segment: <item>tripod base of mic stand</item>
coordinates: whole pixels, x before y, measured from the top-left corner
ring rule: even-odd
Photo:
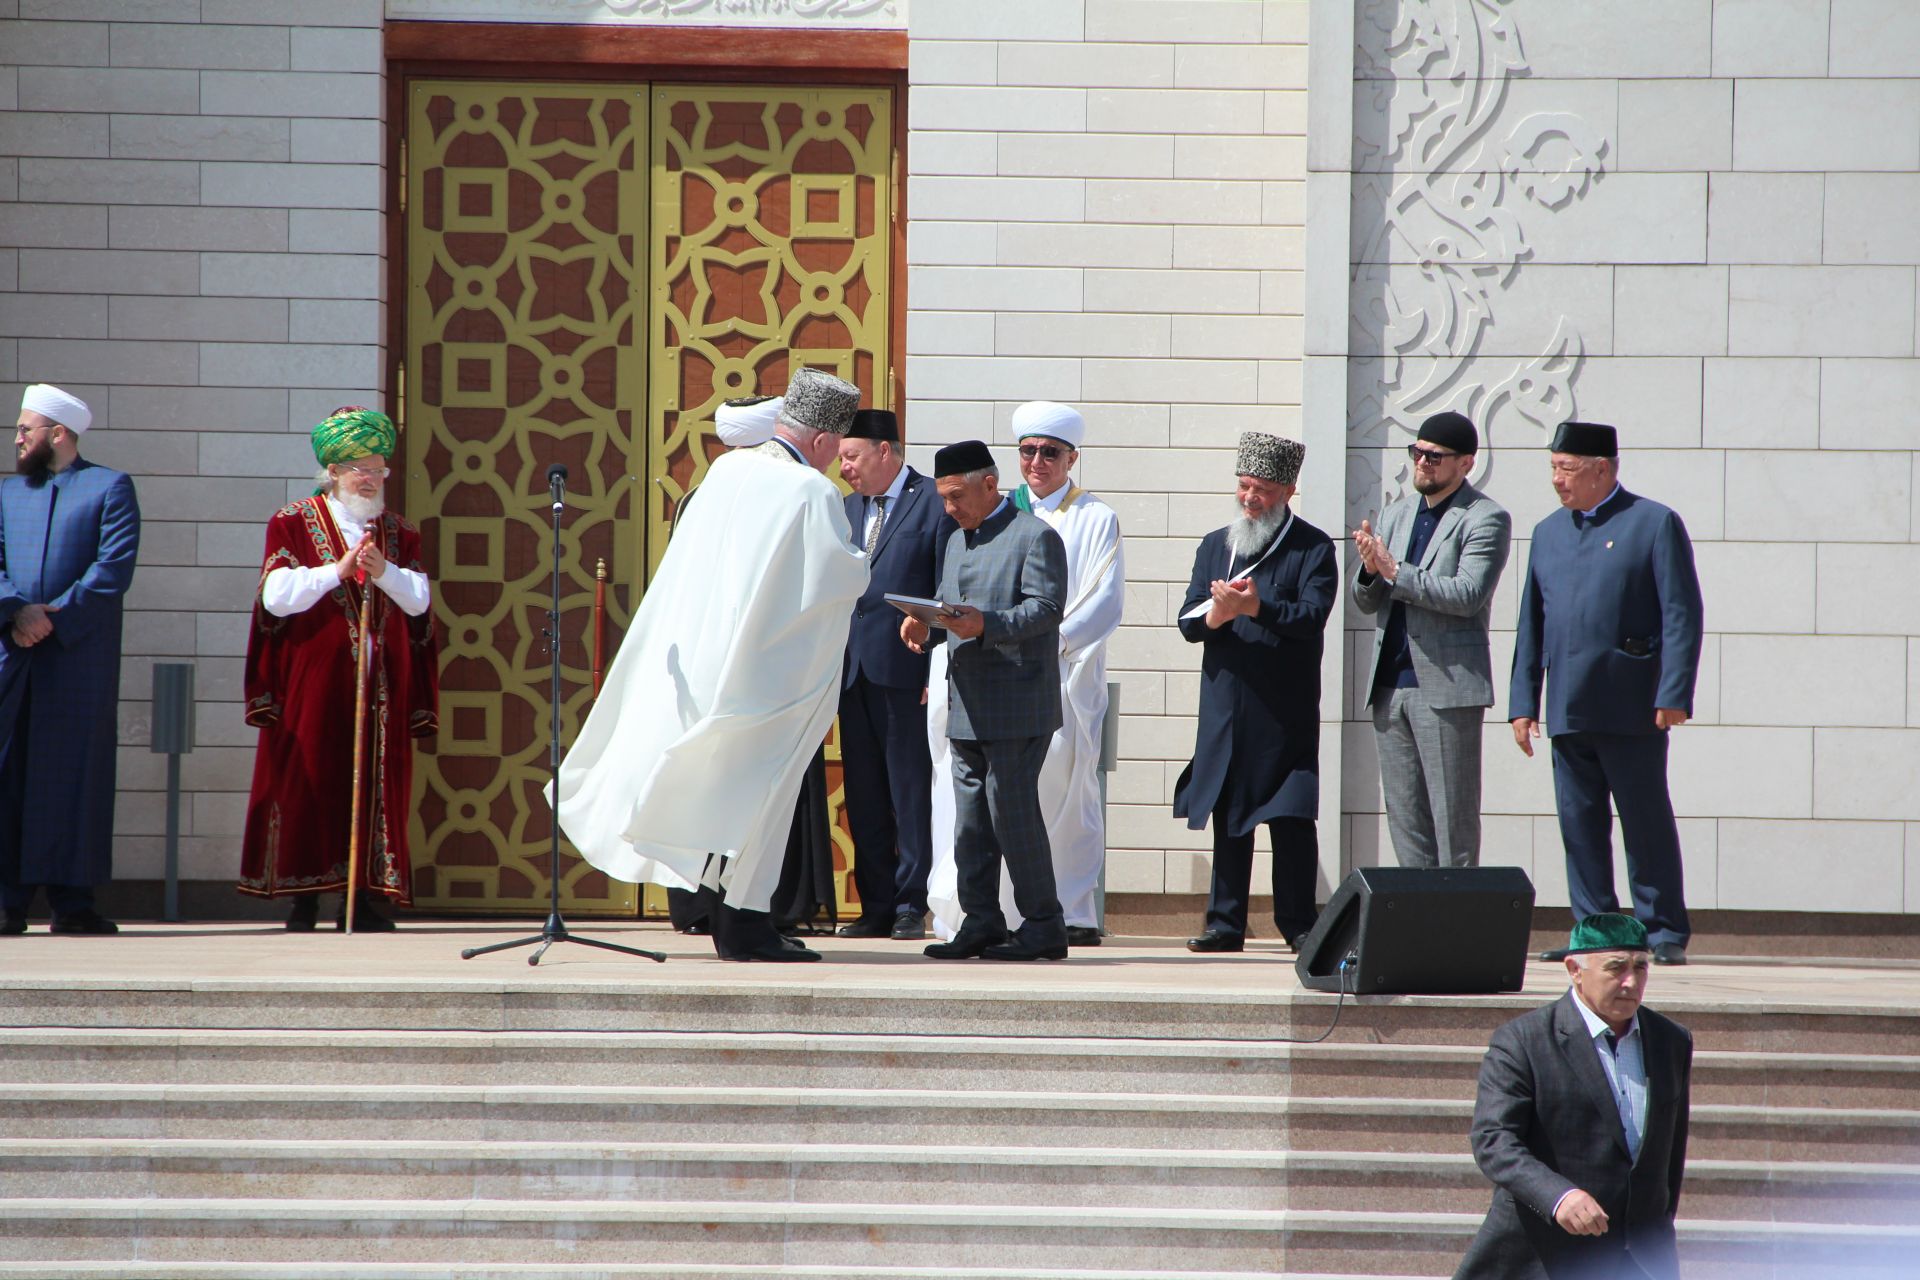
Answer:
[[[548,917],[540,935],[461,950],[461,958],[468,959],[494,952],[527,946],[539,946],[528,960],[529,965],[536,965],[551,945],[557,942],[568,942],[648,959],[663,963],[668,958],[662,953],[603,941],[576,935],[570,932],[565,922],[557,911]]]

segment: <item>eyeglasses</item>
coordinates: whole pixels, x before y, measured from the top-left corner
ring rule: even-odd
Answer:
[[[1425,449],[1416,444],[1407,446],[1408,457],[1418,464],[1437,466],[1448,460],[1462,456],[1461,454],[1444,451]]]
[[[1020,458],[1030,461],[1038,458],[1051,462],[1056,460],[1071,451],[1059,445],[1037,445],[1023,443],[1017,447]]]
[[[347,464],[336,464],[342,472],[348,472],[360,477],[375,479],[385,478],[390,475],[390,468],[384,465],[376,468],[371,468]]]

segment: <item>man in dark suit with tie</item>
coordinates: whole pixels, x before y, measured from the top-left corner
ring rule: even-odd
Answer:
[[[1676,1280],[1679,1271],[1674,1224],[1686,1159],[1693,1043],[1687,1028],[1642,1006],[1649,974],[1647,929],[1632,917],[1606,912],[1581,919],[1568,941],[1566,966],[1573,987],[1565,996],[1505,1024],[1494,1033],[1481,1067],[1471,1139],[1475,1160],[1496,1189],[1486,1219],[1455,1273],[1455,1280]]]
[[[937,636],[923,620],[910,616],[902,621],[900,636],[917,653],[933,642],[948,646],[949,718],[956,812],[955,859],[964,921],[952,941],[928,946],[924,954],[937,959],[1060,960],[1068,954],[1067,933],[1037,786],[1052,734],[1062,724],[1059,635],[1068,581],[1065,545],[1054,530],[998,493],[998,468],[984,442],[964,440],[935,454],[935,483],[946,510],[958,526],[945,551],[938,598],[951,607]],[[1023,923],[1010,938],[999,897],[1003,858]]]
[[[55,387],[39,384],[27,387],[16,429],[17,474],[0,483],[0,934],[24,934],[33,897],[44,886],[55,933],[112,935],[118,928],[95,910],[94,890],[111,879],[123,604],[136,565],[141,517],[130,477],[81,458],[79,440],[93,420],[87,404]]]
[[[954,529],[931,479],[905,464],[896,416],[887,410],[860,410],[839,450],[842,478],[855,490],[844,502],[853,541],[868,555],[869,587],[856,604],[847,647],[838,712],[847,811],[854,844],[854,875],[861,902],[861,916],[838,929],[840,936],[916,940],[925,936],[926,893],[931,860],[931,767],[924,696],[928,678],[928,657],[905,648],[898,636],[899,613],[883,599],[888,593],[930,598],[937,588],[939,556]]]
[[[1681,849],[1667,782],[1668,731],[1689,720],[1702,643],[1703,607],[1688,533],[1676,512],[1619,486],[1616,431],[1605,424],[1566,422],[1557,429],[1550,447],[1552,482],[1562,506],[1535,526],[1517,628],[1508,715],[1516,743],[1528,757],[1541,730],[1541,685],[1546,681],[1545,723],[1551,737],[1554,785],[1575,918],[1617,910],[1612,861],[1612,807],[1619,811],[1634,911],[1649,930],[1655,963],[1684,965],[1691,928],[1684,901]]]
[[[1340,572],[1329,535],[1294,515],[1289,507],[1305,452],[1301,443],[1265,433],[1243,433],[1237,460],[1236,521],[1202,539],[1177,625],[1185,639],[1202,646],[1200,701],[1194,755],[1177,782],[1173,812],[1196,831],[1212,824],[1212,883],[1205,928],[1186,945],[1195,952],[1239,952],[1246,934],[1255,830],[1263,823],[1270,828],[1274,922],[1290,946],[1309,930],[1316,916],[1319,707],[1323,634],[1332,612]]]

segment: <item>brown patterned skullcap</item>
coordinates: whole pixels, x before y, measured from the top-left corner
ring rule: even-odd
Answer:
[[[1235,474],[1267,480],[1281,484],[1295,484],[1305,456],[1305,447],[1302,443],[1274,435],[1256,432],[1245,432],[1240,437]]]
[[[814,368],[802,367],[793,373],[785,398],[782,416],[799,425],[834,434],[845,434],[859,405],[860,392],[853,384]]]

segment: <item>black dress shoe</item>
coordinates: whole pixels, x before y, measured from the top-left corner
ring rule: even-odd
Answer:
[[[893,922],[890,935],[893,940],[923,940],[926,935],[924,913],[908,912],[898,913]]]
[[[849,938],[887,938],[891,936],[892,922],[881,918],[863,916],[837,929],[838,936]]]
[[[383,914],[369,902],[363,899],[356,902],[353,922],[354,932],[391,932],[396,930],[395,922]],[[346,913],[344,902],[335,922],[336,931],[344,931],[346,926]]]
[[[964,927],[951,941],[929,945],[922,951],[926,957],[942,960],[960,960],[980,957],[990,949],[1007,941],[1007,936],[1004,931],[970,930]]]
[[[1651,955],[1654,963],[1662,965],[1683,966],[1689,964],[1686,949],[1682,944],[1671,942],[1662,942],[1654,945]]]
[[[707,936],[711,933],[710,925],[704,920],[690,924],[683,928],[675,930],[686,936]]]
[[[1102,935],[1098,928],[1087,926],[1067,926],[1067,942],[1070,947],[1096,947],[1102,944]]]
[[[0,936],[19,935],[27,932],[27,917],[22,914],[5,913],[0,915]]]
[[[55,934],[90,935],[106,935],[117,934],[118,928],[114,922],[89,909],[74,913],[54,916],[49,931]]]
[[[294,899],[284,926],[289,931],[312,931],[316,928],[318,912],[318,894],[302,894]]]
[[[767,944],[737,952],[720,954],[719,958],[724,961],[737,962],[763,962],[786,963],[820,961],[822,955],[793,940],[783,938],[778,945]]]
[[[1185,945],[1190,952],[1201,953],[1220,953],[1241,952],[1244,948],[1244,936],[1220,930],[1209,930],[1198,936],[1188,939]]]
[[[1570,953],[1567,948],[1553,948],[1540,952],[1539,959],[1544,962],[1553,963],[1565,960]]]
[[[1065,960],[1068,956],[1069,948],[1067,943],[1035,945],[1014,937],[1003,943],[986,948],[981,954],[984,959],[1001,961]]]

